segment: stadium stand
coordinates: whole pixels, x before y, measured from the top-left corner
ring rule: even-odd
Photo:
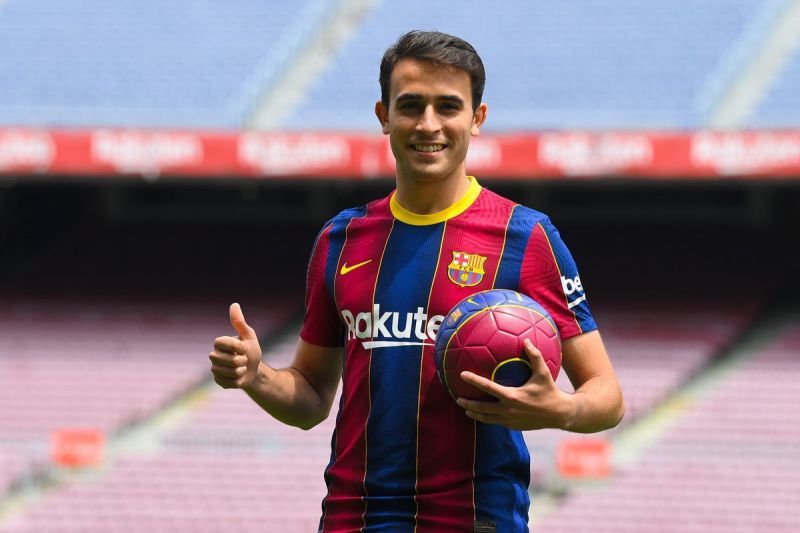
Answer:
[[[757,110],[752,120],[753,125],[757,127],[792,127],[800,123],[800,99],[798,99],[798,88],[800,88],[800,48],[795,51],[792,58]]]
[[[121,175],[64,176],[36,167],[18,177],[7,161],[49,148],[10,141],[0,146],[0,481],[0,533],[114,532],[316,531],[335,414],[308,432],[285,426],[267,416],[241,391],[223,391],[210,381],[207,354],[212,337],[231,331],[224,309],[237,298],[263,341],[287,332],[288,340],[265,349],[271,364],[284,367],[292,356],[308,251],[319,226],[337,210],[389,192],[390,180],[353,181],[319,173],[293,180],[261,176]],[[514,184],[486,179],[485,185],[552,215],[581,266],[593,308],[625,393],[627,416],[617,428],[589,436],[546,430],[524,433],[532,458],[533,532],[792,532],[800,530],[799,377],[800,320],[742,357],[742,335],[760,327],[764,309],[797,300],[800,265],[796,243],[800,194],[792,175],[768,173],[798,161],[794,139],[763,144],[756,133],[718,146],[721,163],[775,158],[777,163],[753,174],[723,165],[702,184],[695,176],[616,176],[603,170],[589,179],[522,176]],[[489,131],[554,128],[700,128],[730,79],[724,66],[769,27],[752,27],[784,0],[668,1],[506,1],[501,7],[478,1],[364,0],[365,18],[280,127],[295,130],[378,130],[370,104],[378,98],[377,69],[384,46],[408,28],[433,28],[461,35],[476,45],[488,68]],[[0,0],[0,126],[234,128],[245,124],[260,95],[280,81],[316,30],[343,3],[338,0],[127,3]],[[797,128],[800,123],[800,53],[796,50],[748,126]],[[556,465],[561,443],[600,438],[615,449],[612,475],[597,481],[567,479]],[[77,469],[54,466],[51,447],[54,431],[86,427],[107,436],[106,458],[99,466]],[[617,444],[655,426],[634,454]],[[123,154],[135,160],[146,149]],[[572,388],[562,372],[558,385]]]
[[[486,130],[604,127],[697,127],[702,119],[692,102],[712,72],[761,6],[756,0],[740,0],[704,3],[702,10],[689,0],[673,2],[616,2],[613,7],[601,2],[537,2],[534,6],[523,0],[506,1],[500,9],[476,0],[459,3],[457,8],[445,0],[416,0],[402,3],[382,2],[373,9],[351,40],[310,91],[304,103],[283,124],[288,128],[358,129],[374,131],[376,120],[368,104],[380,97],[377,81],[379,60],[387,43],[410,28],[435,29],[464,37],[480,51],[488,72],[485,99],[491,106]]]
[[[760,8],[756,0],[707,3],[702,10],[693,9],[691,2],[625,2],[610,9],[600,3],[540,2],[533,8],[522,0],[508,1],[503,9],[487,9],[477,0],[464,3],[456,11],[445,1],[405,3],[379,2],[284,126],[292,129],[305,128],[375,130],[370,104],[378,96],[377,67],[385,43],[409,28],[426,26],[466,36],[481,51],[488,69],[487,100],[493,105],[488,129],[522,129],[556,127],[697,127],[703,117],[693,103],[708,77]],[[98,2],[54,6],[45,1],[25,2],[10,0],[0,13],[0,84],[7,88],[0,93],[0,123],[11,125],[233,127],[242,125],[260,95],[282,76],[317,24],[324,24],[333,6],[332,0],[304,0],[299,3],[265,2],[218,5],[212,2],[137,3],[137,9]],[[794,85],[790,74],[779,83],[778,95]]]
[[[713,358],[729,347],[753,319],[757,310],[756,306],[734,310],[719,305],[695,304],[689,312],[675,305],[655,305],[628,305],[596,310],[606,346],[613,358],[618,377],[625,393],[626,415],[621,424],[615,428],[596,434],[583,436],[554,430],[545,430],[523,433],[532,456],[532,484],[537,487],[557,482],[559,474],[556,468],[555,454],[561,441],[585,438],[613,440],[616,435],[624,431],[686,384],[712,362]],[[557,382],[562,390],[573,390],[565,375],[561,374]]]
[[[30,469],[35,462],[35,457],[28,457],[24,452],[24,448],[27,444],[15,446],[13,450],[11,444],[7,443],[3,448],[8,448],[0,452],[0,494],[5,495],[11,488],[15,480],[29,474]]]
[[[304,35],[324,14],[331,0],[299,0],[293,3],[234,1],[223,4],[209,1],[141,2],[134,4],[111,4],[97,0],[75,3],[8,0],[0,8],[0,103],[0,123],[11,125],[57,126],[123,126],[240,127],[250,106],[291,54],[298,35]]]
[[[545,517],[535,527],[543,532],[575,531],[590,522],[594,532],[672,532],[710,532],[797,531],[800,526],[800,486],[797,475],[800,461],[797,445],[800,417],[796,408],[800,395],[795,383],[800,367],[800,329],[795,319],[793,324],[749,358],[742,361],[700,395],[693,404],[684,406],[674,425],[633,464],[625,466],[604,486],[587,486],[569,494],[555,512]]]
[[[285,426],[271,419],[240,391],[227,391],[214,387],[201,402],[201,406],[165,434],[158,452],[133,452],[114,462],[90,479],[66,484],[53,491],[31,512],[0,526],[2,532],[77,531],[221,531],[236,527],[236,531],[311,531],[316,529],[324,490],[321,473],[328,461],[333,418],[307,432]],[[284,366],[290,361],[295,343],[293,339],[274,347],[269,361],[276,366]],[[220,498],[231,501],[222,506]]]
[[[208,378],[208,366],[203,354],[208,351],[208,331],[227,331],[224,314],[215,313],[217,306],[121,303],[105,301],[61,302],[55,300],[33,301],[5,301],[11,304],[0,313],[0,455],[3,459],[0,469],[0,494],[5,494],[13,485],[51,466],[51,438],[58,429],[89,428],[111,438],[118,432],[153,416],[180,395]],[[294,307],[288,306],[267,312],[254,306],[252,312],[267,335],[283,324]]]
[[[242,393],[212,388],[201,401],[194,401],[187,416],[161,436],[157,453],[128,453],[94,476],[91,482],[66,485],[52,493],[28,514],[17,518],[15,527],[0,531],[31,532],[55,527],[61,523],[112,531],[142,530],[155,525],[173,530],[212,531],[221,529],[232,513],[238,531],[280,530],[297,531],[315,528],[324,491],[322,472],[329,456],[334,416],[308,432],[285,426],[269,418]],[[627,396],[629,415],[622,425],[599,436],[610,440],[682,386],[748,326],[756,308],[731,312],[720,306],[695,304],[690,311],[665,305],[650,314],[632,306],[601,310],[606,340]],[[547,430],[524,433],[532,455],[533,484],[538,489],[557,480],[554,458],[559,441],[565,438],[564,432]],[[240,513],[214,505],[219,494],[261,494],[264,512],[256,519],[245,501]],[[279,367],[290,363],[295,341],[293,336],[273,348],[268,362]],[[559,386],[570,391],[569,383],[562,375]]]

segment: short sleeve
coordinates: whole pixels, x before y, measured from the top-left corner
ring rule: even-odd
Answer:
[[[533,226],[524,255],[520,275],[519,285],[520,291],[528,295],[545,307],[551,315],[559,329],[562,338],[569,338],[598,328],[590,311],[575,261],[557,231],[548,218],[544,218]]]
[[[308,265],[306,280],[305,315],[300,333],[302,339],[314,345],[332,347],[343,345],[342,336],[342,329],[334,301],[332,291],[329,286],[327,272],[331,264],[336,268],[336,258],[330,258],[330,235],[332,224],[327,224],[318,235],[313,247]]]

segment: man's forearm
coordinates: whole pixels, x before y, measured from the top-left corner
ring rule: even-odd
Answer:
[[[286,424],[305,429],[309,429],[326,419],[330,411],[331,404],[317,391],[313,388],[305,377],[300,372],[293,368],[276,370],[261,362],[257,374],[252,384],[244,388],[245,392],[263,409],[276,419]]]
[[[562,429],[573,432],[582,433],[594,433],[615,427],[621,420],[625,411],[624,403],[616,382],[604,377],[596,377],[587,381],[573,393],[569,395],[569,405]]]

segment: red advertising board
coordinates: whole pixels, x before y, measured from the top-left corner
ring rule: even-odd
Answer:
[[[67,428],[54,430],[51,436],[51,459],[55,465],[67,467],[82,467],[99,465],[103,460],[106,441],[105,435],[101,430],[90,428]]]
[[[0,128],[0,174],[102,177],[125,175],[156,179],[162,176],[179,177],[328,178],[368,179],[394,176],[394,161],[386,136],[328,132],[233,132],[131,129],[62,130]],[[706,131],[684,132],[633,131],[607,132],[561,131],[495,134],[483,134],[472,140],[467,162],[468,172],[483,178],[534,179],[615,177],[720,179],[800,176],[800,131]]]
[[[611,444],[603,438],[573,438],[560,441],[556,453],[556,465],[559,472],[564,478],[600,478],[607,477],[612,470],[611,459]]]

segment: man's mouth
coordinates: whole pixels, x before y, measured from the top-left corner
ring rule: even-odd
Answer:
[[[441,151],[447,146],[443,144],[412,144],[412,147],[415,151],[428,153]]]

